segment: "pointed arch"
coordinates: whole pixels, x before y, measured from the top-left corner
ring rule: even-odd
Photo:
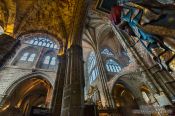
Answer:
[[[25,75],[22,77],[21,77],[16,80],[11,84],[10,85],[4,92],[4,95],[8,95],[8,96],[12,93],[14,88],[16,88],[16,86],[17,86],[24,81],[25,81],[34,77],[38,77],[36,78],[41,79],[45,81],[50,85],[51,85],[52,89],[54,86],[54,84],[52,79],[50,79],[52,78],[48,76],[48,75],[41,72],[36,72],[38,73],[32,73]]]
[[[30,103],[33,106],[37,106],[42,104],[46,107],[49,107],[49,105],[47,105],[51,103],[51,101],[53,90],[53,82],[51,81],[49,76],[45,74],[38,72],[36,73],[32,73],[19,78],[10,84],[9,85],[9,86],[5,92],[5,95],[7,95],[7,97],[5,97],[1,100],[3,100],[2,105],[6,105],[6,103],[13,102],[13,103],[8,105],[7,109],[8,111],[8,107],[14,107],[19,108],[24,114],[24,112],[27,113],[30,112],[31,106],[28,108],[27,112],[25,112],[26,110],[26,105]],[[35,99],[34,101],[30,99]]]

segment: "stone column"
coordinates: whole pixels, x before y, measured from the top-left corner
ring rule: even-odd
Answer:
[[[103,105],[104,105],[103,101],[104,103],[105,101],[105,106],[112,108],[115,108],[114,102],[112,96],[109,91],[109,89],[107,84],[108,80],[107,82],[107,76],[105,70],[104,64],[101,56],[101,53],[98,49],[96,52],[97,64],[99,72],[99,80],[100,80],[103,93],[100,93],[104,95],[101,96],[102,101]]]
[[[54,88],[53,93],[51,108],[52,108],[51,110],[52,116],[60,116],[61,110],[62,101],[63,91],[65,76],[66,59],[65,55],[61,55],[63,56],[59,56],[59,61],[57,75]]]
[[[83,96],[84,90],[84,81],[83,64],[82,49],[80,46],[76,45],[72,45],[67,52],[67,64],[65,84],[63,94],[61,114],[61,116],[82,116],[83,114],[84,94]]]
[[[82,46],[81,48],[82,38],[82,33],[84,25],[85,18],[87,6],[87,3],[84,1],[86,0],[78,0],[77,4],[76,2],[77,7],[74,16],[74,21],[72,22],[73,24],[71,27],[72,29],[70,33],[69,32],[68,44],[69,42],[68,49],[66,52],[66,75],[63,92],[62,105],[61,112],[61,116],[83,116],[84,100],[84,76],[83,59]]]

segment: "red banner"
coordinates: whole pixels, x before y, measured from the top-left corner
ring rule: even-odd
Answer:
[[[121,21],[121,13],[122,7],[120,6],[113,6],[111,9],[111,11],[109,17],[112,22],[116,24],[120,23]]]

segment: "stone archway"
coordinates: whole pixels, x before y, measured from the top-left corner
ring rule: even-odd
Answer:
[[[143,89],[141,90],[142,85],[144,85],[144,82],[140,79],[144,77],[143,76],[141,73],[133,72],[132,72],[130,73],[121,75],[117,75],[116,78],[108,83],[111,86],[109,86],[111,94],[113,97],[116,108],[117,110],[118,108],[120,113],[129,113],[132,116],[133,111],[136,110],[136,111],[141,110],[143,105],[147,105],[143,97],[142,93]],[[128,115],[126,114],[122,114],[123,116]],[[144,87],[144,91],[146,91]],[[128,108],[128,112],[127,112],[127,108]],[[134,116],[137,114],[133,114]]]
[[[112,95],[114,100],[115,105],[119,114],[123,116],[128,116],[129,113],[130,115],[131,116],[135,116],[137,115],[133,113],[134,110],[138,110],[139,108],[139,104],[137,104],[137,100],[135,96],[132,91],[129,90],[127,86],[119,82],[116,82],[112,91]]]
[[[12,89],[9,94],[4,103],[4,110],[3,108],[0,112],[0,114],[9,114],[13,113],[14,115],[17,114],[18,116],[22,115],[29,116],[30,114],[31,109],[35,106],[36,107],[48,108],[50,107],[50,103],[52,98],[52,94],[53,88],[50,82],[41,76],[37,75],[34,76],[21,81],[20,80],[16,81],[17,85],[14,84],[13,87],[10,88]],[[18,82],[19,81],[21,82]]]

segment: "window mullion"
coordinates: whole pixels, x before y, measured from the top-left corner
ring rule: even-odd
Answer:
[[[30,59],[31,54],[32,53],[29,53],[26,60],[28,62],[29,57]]]

